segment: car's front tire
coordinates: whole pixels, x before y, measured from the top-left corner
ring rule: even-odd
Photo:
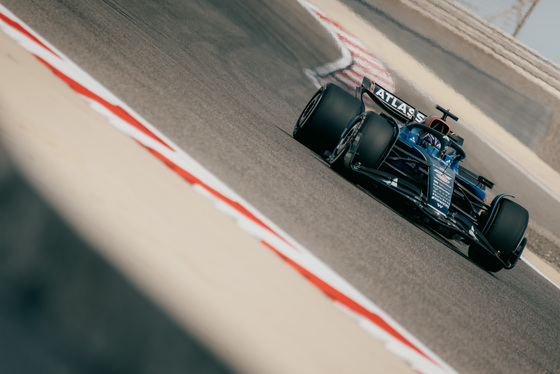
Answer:
[[[359,164],[368,168],[375,169],[379,167],[384,160],[387,154],[394,143],[399,131],[397,125],[390,123],[385,117],[373,112],[367,112],[364,116],[357,146],[352,155],[352,164]]]
[[[501,199],[495,203],[496,205],[495,212],[486,224],[486,227],[483,233],[494,249],[498,250],[500,259],[507,263],[513,263],[515,255],[514,252],[519,246],[524,237],[528,225],[529,217],[529,213],[525,208],[514,202],[508,199]],[[473,261],[488,271],[493,272],[497,272],[503,268],[502,263],[484,249],[473,243],[469,248],[468,256]]]

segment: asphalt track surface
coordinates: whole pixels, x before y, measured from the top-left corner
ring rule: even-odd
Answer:
[[[560,368],[560,291],[521,262],[513,270],[490,275],[466,259],[466,247],[440,241],[331,171],[318,158],[291,138],[292,124],[315,89],[302,71],[338,58],[336,46],[318,23],[296,1],[177,1],[64,1],[44,0],[38,1],[2,0],[2,4],[31,26],[252,204],[359,289],[455,369],[464,373],[554,373]],[[464,132],[469,166],[498,183],[498,192],[512,192],[531,211],[532,219],[552,231],[559,223],[558,204],[468,132]],[[447,56],[437,68],[443,69],[454,56],[392,18],[393,5],[380,2],[374,7],[362,2],[347,1],[373,22],[383,23],[382,31],[408,44],[424,43]],[[432,104],[397,76],[397,94],[428,109]],[[464,74],[475,76],[483,73],[468,65]],[[492,84],[484,92],[493,98]]]

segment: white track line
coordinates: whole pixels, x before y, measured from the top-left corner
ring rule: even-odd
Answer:
[[[82,70],[63,54],[43,39],[4,7],[0,5],[0,28],[36,57],[85,99],[93,109],[106,117],[109,123],[134,139],[192,184],[193,188],[212,201],[217,208],[235,220],[239,226],[278,254],[309,279],[321,290],[331,297],[337,306],[343,309],[374,337],[383,342],[388,349],[407,362],[418,373],[456,373],[453,369],[345,280],[279,228],[172,142],[154,126],[149,123],[94,79]],[[342,58],[330,67],[335,67],[346,63],[351,52],[344,53]],[[327,65],[322,70],[327,71]]]

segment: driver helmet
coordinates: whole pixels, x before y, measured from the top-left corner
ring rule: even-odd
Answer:
[[[439,139],[435,136],[429,133],[425,133],[421,138],[424,144],[429,145],[438,150],[442,149],[441,148],[441,143]]]

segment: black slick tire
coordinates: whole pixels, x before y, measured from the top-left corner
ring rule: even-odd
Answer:
[[[352,164],[359,163],[364,166],[370,168],[378,168],[385,158],[391,147],[394,143],[399,130],[384,117],[374,112],[366,112],[360,132],[361,135],[358,146],[354,154]]]
[[[322,156],[325,151],[332,151],[337,144],[342,133],[352,119],[360,113],[362,106],[361,101],[339,87],[329,83],[319,89],[309,102],[299,117],[293,131],[293,137],[298,141],[318,154]]]
[[[529,214],[527,210],[518,204],[508,199],[501,199],[497,204],[496,212],[490,219],[484,232],[487,239],[494,249],[499,250],[499,257],[506,263],[513,261],[512,256],[524,237],[528,224],[529,218]],[[478,246],[474,244],[469,247],[469,258],[485,269],[492,272],[496,272],[502,269],[503,265],[494,256]]]

